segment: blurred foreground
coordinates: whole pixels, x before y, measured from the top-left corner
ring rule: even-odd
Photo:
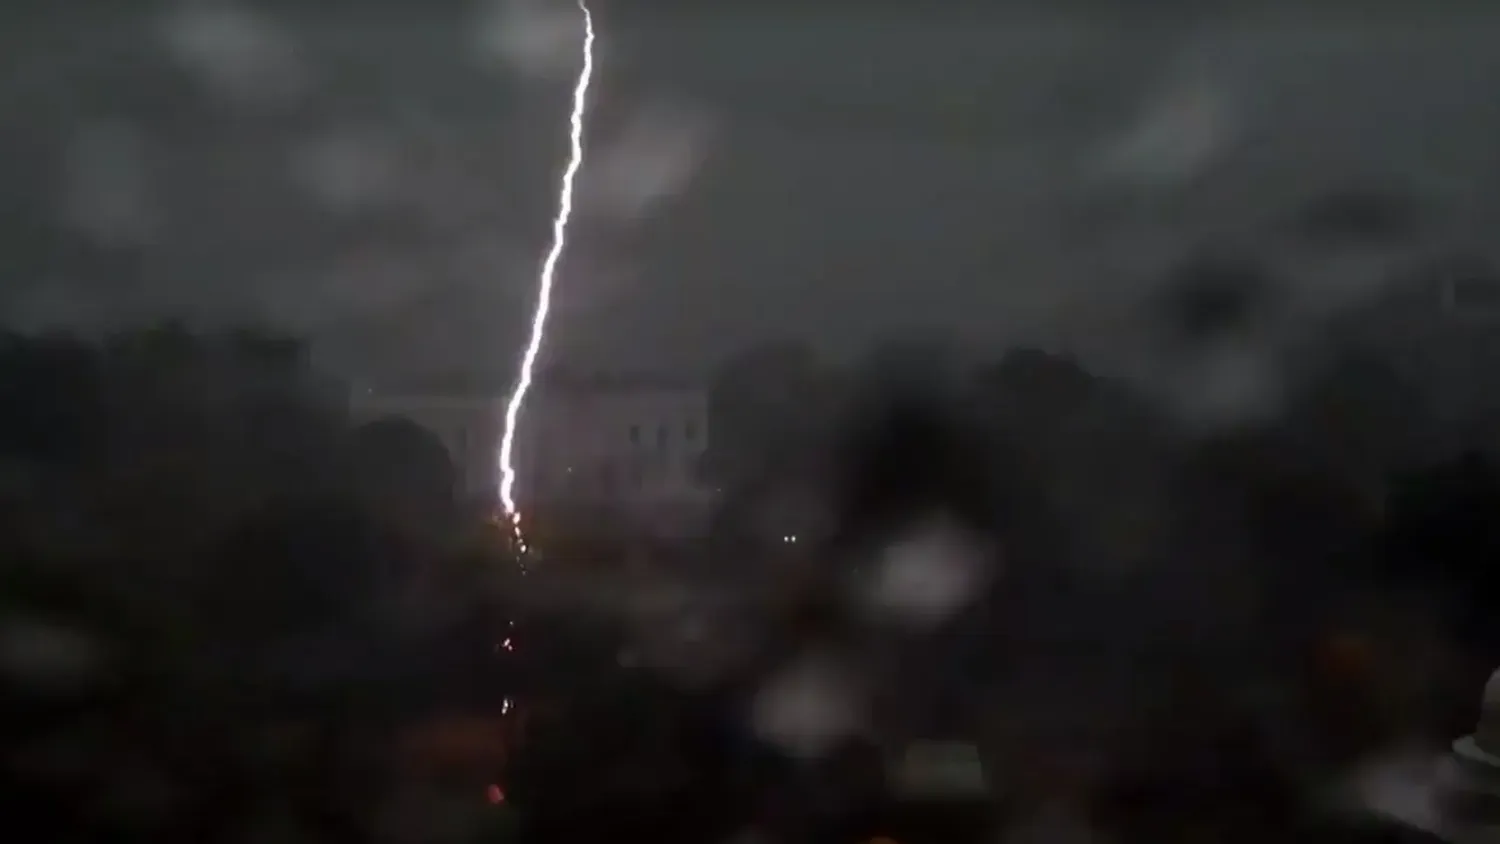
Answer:
[[[430,434],[392,419],[354,427],[338,390],[312,376],[298,344],[250,332],[200,336],[169,326],[93,344],[66,338],[6,338],[0,349],[0,577],[6,816],[57,841],[569,841],[600,838],[854,842],[882,834],[903,842],[1002,838],[1245,841],[1378,837],[1325,800],[1377,757],[1444,746],[1473,725],[1478,686],[1500,657],[1490,559],[1500,534],[1485,516],[1500,502],[1500,479],[1479,443],[1414,459],[1391,420],[1319,405],[1347,382],[1316,383],[1276,424],[1186,432],[1116,385],[1043,353],[1014,353],[998,366],[933,387],[860,379],[841,394],[826,384],[804,427],[754,440],[726,434],[715,469],[727,491],[710,534],[666,547],[560,527],[535,573],[521,578],[505,533],[456,495],[452,466]]]

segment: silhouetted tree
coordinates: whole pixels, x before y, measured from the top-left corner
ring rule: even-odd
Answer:
[[[1380,558],[1384,572],[1409,588],[1437,594],[1450,604],[1461,630],[1492,653],[1500,643],[1500,628],[1492,620],[1494,603],[1500,599],[1500,570],[1494,563],[1500,556],[1500,525],[1494,517],[1500,506],[1500,474],[1490,458],[1473,451],[1426,470],[1398,476],[1389,501]]]
[[[826,405],[828,378],[815,352],[808,346],[792,343],[772,343],[750,349],[725,363],[715,375],[710,396],[710,469],[718,479],[738,479],[754,473],[756,466],[804,432]]]
[[[981,372],[978,379],[986,402],[990,404],[1003,421],[1013,428],[1010,435],[1027,442],[1046,437],[1068,423],[1096,394],[1096,380],[1073,360],[1036,349],[1018,349],[1007,352],[999,363]]]
[[[352,449],[357,486],[368,505],[386,521],[413,536],[442,535],[452,532],[457,511],[457,471],[447,450],[437,437],[419,424],[407,419],[386,418],[363,425],[354,432]]]
[[[64,838],[81,825],[109,838],[130,832],[154,839],[217,840],[259,821],[267,800],[297,807],[291,824],[348,840],[360,824],[331,821],[371,814],[351,803],[355,786],[379,789],[385,772],[368,757],[385,734],[368,725],[392,715],[380,701],[413,699],[408,679],[423,662],[426,631],[401,624],[391,605],[414,591],[455,590],[424,605],[458,615],[474,609],[477,577],[439,577],[458,542],[413,543],[396,518],[374,506],[365,486],[409,486],[421,519],[457,533],[446,456],[419,437],[364,451],[340,404],[342,395],[312,372],[301,343],[262,331],[199,333],[165,324],[93,344],[70,338],[4,337],[0,345],[0,592],[0,678],[8,705],[2,738],[9,749],[41,759],[66,747],[79,764],[58,772],[7,775],[6,785],[32,789],[37,820]],[[148,774],[179,795],[175,809],[138,815],[84,807]],[[267,756],[272,734],[287,730],[312,737]],[[454,686],[454,676],[426,672],[432,694]]]

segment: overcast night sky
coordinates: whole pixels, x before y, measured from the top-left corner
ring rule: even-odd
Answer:
[[[1285,220],[1322,194],[1360,187],[1409,195],[1428,221],[1415,249],[1464,247],[1500,214],[1500,52],[1493,50],[1496,18],[1443,19],[1430,10],[1354,16],[1206,10],[1100,15],[1101,3],[1060,3],[1044,15],[998,2],[993,13],[943,17],[936,3],[910,3],[910,13],[860,4],[704,3],[690,15],[647,0],[597,0],[600,63],[575,242],[560,276],[552,361],[693,369],[756,339],[793,335],[845,352],[891,331],[938,331],[985,344],[1087,332],[1126,314],[1160,270],[1195,245],[1229,243],[1273,256],[1298,281],[1329,262],[1286,234]],[[449,2],[352,4],[348,3],[141,4],[139,12],[17,11],[4,31],[5,250],[4,316],[21,327],[109,324],[175,313],[202,320],[262,318],[313,336],[324,358],[358,373],[462,372],[508,378],[552,216],[579,32],[571,3],[541,3],[533,13]]]

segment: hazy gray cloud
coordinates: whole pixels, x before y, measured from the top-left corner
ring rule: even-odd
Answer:
[[[474,26],[475,38],[473,46],[479,61],[495,63],[502,69],[535,77],[557,80],[574,78],[581,62],[580,53],[583,39],[582,14],[576,4],[562,0],[491,0],[482,6],[480,15]]]
[[[67,139],[63,155],[61,182],[58,189],[60,212],[66,225],[75,227],[84,235],[106,245],[117,246],[145,245],[157,237],[164,222],[156,205],[154,177],[149,144],[135,126],[120,122],[83,125]]]
[[[304,93],[311,82],[312,70],[304,60],[292,34],[249,4],[212,0],[208,2],[180,2],[172,5],[160,23],[160,35],[168,52],[214,94],[240,102],[262,103],[283,101]]]
[[[377,129],[358,129],[349,127],[331,130],[296,146],[291,164],[298,177],[314,197],[332,212],[356,212],[391,201],[399,191],[399,153],[390,136]]]
[[[689,110],[663,103],[649,103],[636,108],[610,137],[591,141],[587,176],[579,186],[579,210],[615,220],[635,220],[661,201],[684,192],[704,159],[710,132],[708,121],[704,117]]]
[[[982,344],[1058,335],[1115,357],[1148,343],[1138,306],[1170,267],[1203,243],[1233,242],[1300,284],[1338,287],[1343,302],[1388,262],[1432,249],[1485,248],[1496,195],[1500,109],[1484,93],[1500,81],[1491,20],[1270,17],[1206,9],[1158,27],[1130,17],[1031,9],[959,20],[883,7],[745,7],[674,13],[600,4],[600,65],[574,241],[560,272],[557,359],[686,367],[767,334],[808,334],[830,349],[850,349],[898,325],[927,324]],[[33,15],[24,36],[6,35],[25,77],[0,80],[12,114],[29,114],[24,132],[10,132],[7,248],[18,278],[6,292],[11,315],[104,314],[268,314],[308,328],[342,360],[401,360],[405,366],[511,368],[507,354],[529,314],[566,145],[569,73],[577,68],[577,15],[571,4],[317,7],[184,4],[166,18],[85,21]],[[1320,197],[1363,190],[1413,196],[1421,222],[1391,255],[1307,240],[1290,223]]]
[[[1232,143],[1238,118],[1228,87],[1199,74],[1188,75],[1178,72],[1164,91],[1147,103],[1139,120],[1118,136],[1107,140],[1102,151],[1099,168],[1103,177],[1147,188],[1175,186],[1203,172]]]

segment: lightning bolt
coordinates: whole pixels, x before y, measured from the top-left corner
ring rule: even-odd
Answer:
[[[527,548],[521,527],[521,517],[514,498],[515,479],[514,452],[518,422],[534,377],[534,368],[544,341],[554,285],[556,268],[566,248],[568,225],[572,215],[575,182],[584,160],[584,135],[588,95],[594,68],[593,50],[595,35],[591,13],[585,0],[578,0],[577,6],[582,15],[584,34],[582,46],[583,62],[574,90],[570,124],[570,156],[561,180],[551,245],[542,263],[539,277],[537,302],[526,347],[522,356],[517,383],[508,401],[498,456],[500,475],[499,493],[504,514],[522,551]]]

